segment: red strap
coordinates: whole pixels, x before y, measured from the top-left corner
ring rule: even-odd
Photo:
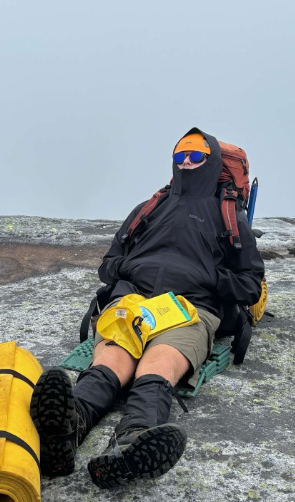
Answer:
[[[241,243],[237,224],[236,215],[236,208],[237,192],[226,188],[222,190],[221,199],[221,210],[226,229],[228,233],[230,242],[233,247],[237,250],[241,250]]]
[[[162,190],[157,191],[152,197],[143,207],[130,225],[127,232],[129,237],[131,237],[134,231],[137,227],[141,221],[142,217],[147,217],[153,210],[157,204],[161,196],[163,196],[166,191],[165,189],[160,189]]]

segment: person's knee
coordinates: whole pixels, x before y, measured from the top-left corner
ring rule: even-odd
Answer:
[[[133,358],[126,350],[121,347],[117,345],[109,344],[108,340],[104,340],[95,347],[93,361],[93,366],[100,365],[104,365],[108,367],[116,374],[119,379],[122,386],[126,385],[130,380],[133,377],[138,361]]]
[[[135,377],[138,378],[146,374],[156,374],[161,376],[169,381],[174,386],[180,379],[190,368],[190,362],[179,350],[171,346],[163,344],[159,344],[151,348],[146,352],[144,354],[136,370]]]

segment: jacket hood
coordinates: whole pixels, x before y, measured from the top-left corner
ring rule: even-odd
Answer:
[[[173,181],[171,190],[171,194],[185,195],[193,197],[214,197],[217,188],[217,184],[222,171],[222,164],[220,148],[219,144],[216,138],[195,127],[187,132],[183,137],[196,133],[201,133],[208,142],[211,150],[211,153],[205,163],[198,168],[192,169],[179,169],[177,165],[173,162]]]

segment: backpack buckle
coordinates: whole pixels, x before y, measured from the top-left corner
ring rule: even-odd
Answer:
[[[237,192],[231,189],[227,188],[226,187],[225,192],[224,199],[227,200],[232,200],[237,201]]]
[[[129,237],[128,233],[126,233],[122,236],[121,240],[121,244],[122,244],[124,245],[126,241]]]
[[[242,248],[242,246],[240,240],[238,236],[235,236],[231,239],[233,239],[233,244],[234,248],[236,251],[240,251]]]
[[[223,231],[220,235],[221,238],[224,238],[228,236],[232,236],[233,235],[233,231],[231,230],[225,230],[227,231]]]
[[[171,185],[166,185],[165,187],[160,189],[159,191],[160,193],[164,193],[171,188]]]

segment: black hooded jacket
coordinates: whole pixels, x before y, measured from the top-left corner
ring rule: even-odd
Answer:
[[[193,127],[186,135],[201,132],[210,145],[211,153],[205,164],[193,170],[181,169],[173,163],[173,181],[169,196],[149,215],[147,228],[137,239],[136,243],[124,258],[124,247],[121,242],[122,237],[145,202],[136,207],[127,218],[115,236],[112,244],[99,269],[99,276],[102,282],[115,286],[111,298],[137,293],[149,298],[171,291],[176,295],[182,295],[197,307],[207,310],[221,318],[221,306],[224,302],[230,304],[253,305],[258,301],[261,293],[261,281],[264,275],[264,265],[256,246],[255,240],[244,213],[237,213],[238,226],[243,250],[236,252],[231,246],[228,239],[220,236],[225,229],[220,209],[220,200],[214,196],[222,169],[221,157],[219,144],[215,138]]]

